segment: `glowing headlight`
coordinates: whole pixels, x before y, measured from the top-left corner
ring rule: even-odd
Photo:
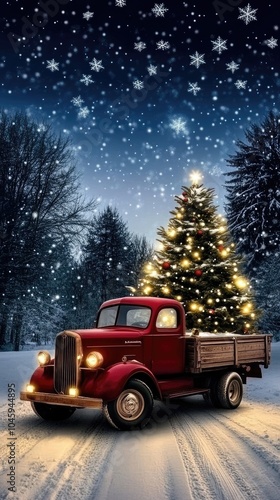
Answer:
[[[86,358],[86,365],[90,368],[96,368],[102,365],[103,361],[103,357],[101,353],[94,351],[92,352],[90,352]]]
[[[26,392],[31,393],[35,392],[35,387],[33,385],[29,384],[26,386]]]
[[[78,390],[78,389],[74,387],[70,387],[69,390],[69,395],[75,397],[77,397],[79,395]]]
[[[37,358],[40,366],[48,365],[51,359],[51,358],[50,354],[46,351],[40,351]]]

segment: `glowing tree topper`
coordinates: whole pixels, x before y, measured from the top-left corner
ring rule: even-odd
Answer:
[[[201,172],[193,171],[190,177],[192,183],[190,187],[183,186],[181,195],[175,197],[176,207],[171,213],[167,228],[160,227],[158,231],[159,239],[159,247],[155,254],[154,259],[147,263],[144,268],[141,282],[137,291],[139,295],[171,297],[179,301],[184,305],[188,329],[197,328],[201,330],[213,332],[224,332],[251,333],[256,315],[250,284],[240,271],[240,261],[235,252],[234,245],[230,239],[225,218],[217,213],[217,209],[213,202],[215,190],[204,187],[201,183]]]

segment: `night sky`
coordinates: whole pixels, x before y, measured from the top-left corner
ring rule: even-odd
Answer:
[[[223,212],[225,189],[226,158],[236,151],[235,140],[244,138],[244,131],[253,123],[260,123],[270,109],[279,112],[280,67],[279,1],[203,0],[192,2],[169,0],[159,4],[153,1],[116,0],[48,0],[36,1],[13,0],[1,2],[0,85],[0,106],[8,112],[24,110],[42,126],[51,122],[55,131],[71,139],[77,166],[82,175],[81,184],[86,195],[99,200],[98,211],[109,204],[117,208],[132,233],[146,236],[153,244],[158,226],[166,224],[175,205],[174,196],[181,193],[181,186],[190,183],[189,176],[194,169],[202,172],[204,186],[215,188],[219,210]]]

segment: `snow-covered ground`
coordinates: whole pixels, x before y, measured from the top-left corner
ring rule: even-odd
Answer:
[[[39,500],[73,499],[94,500],[189,500],[279,500],[280,488],[280,343],[272,345],[272,363],[268,370],[263,370],[263,379],[248,379],[242,404],[237,410],[220,410],[209,407],[201,396],[182,399],[171,406],[156,404],[153,418],[149,426],[141,431],[119,432],[109,426],[99,410],[78,410],[68,421],[57,423],[44,422],[34,414],[29,403],[18,400],[18,394],[28,380],[32,370],[36,365],[36,354],[33,350],[16,353],[6,352],[0,353],[0,408],[1,428],[0,455],[1,459],[0,482],[0,499]],[[8,384],[15,384],[16,390],[14,450],[8,444],[13,442],[8,433]],[[16,493],[9,491],[8,475],[11,465],[7,461],[15,456]]]

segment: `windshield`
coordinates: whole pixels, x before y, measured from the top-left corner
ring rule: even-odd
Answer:
[[[107,327],[112,326],[130,326],[142,328],[147,328],[151,315],[151,309],[146,307],[139,306],[125,305],[116,305],[102,309],[99,315],[97,324],[97,328]]]

